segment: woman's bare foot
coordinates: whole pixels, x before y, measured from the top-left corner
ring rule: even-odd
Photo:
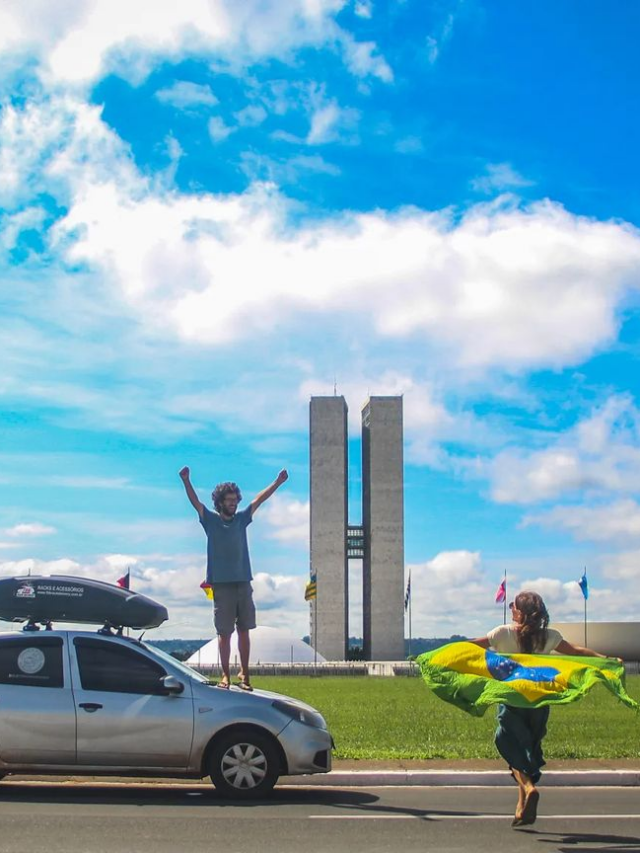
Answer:
[[[535,823],[537,816],[537,807],[540,795],[531,777],[521,771],[513,770],[514,777],[518,783],[521,794],[523,798],[518,804],[518,809],[514,820],[519,822],[514,825],[529,825]]]

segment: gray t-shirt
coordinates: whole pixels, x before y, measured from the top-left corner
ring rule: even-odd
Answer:
[[[498,626],[487,633],[487,637],[490,643],[491,648],[500,653],[513,654],[522,653],[519,648],[517,638],[517,631],[515,623]],[[539,654],[548,654],[554,651],[563,638],[560,632],[552,628],[547,628],[547,638],[544,649],[538,650],[536,649],[534,653]]]
[[[252,576],[247,537],[247,527],[252,521],[251,506],[238,512],[230,519],[225,519],[217,512],[213,512],[205,507],[200,521],[207,536],[207,582],[213,585],[221,583],[248,582],[252,581]]]

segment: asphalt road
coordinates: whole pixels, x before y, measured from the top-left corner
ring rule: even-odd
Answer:
[[[562,853],[585,850],[603,853],[640,852],[640,788],[568,788],[543,790],[538,821],[534,826],[515,830],[510,827],[516,788],[441,788],[427,787],[348,788],[278,787],[270,800],[246,805],[226,802],[208,785],[117,785],[5,782],[0,785],[0,852],[45,850],[49,853],[202,853],[219,850],[225,853],[370,853],[411,853],[467,851]]]

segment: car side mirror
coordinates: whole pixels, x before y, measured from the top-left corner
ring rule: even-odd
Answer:
[[[184,690],[184,686],[174,675],[166,675],[161,680],[165,693],[172,695],[180,695]]]

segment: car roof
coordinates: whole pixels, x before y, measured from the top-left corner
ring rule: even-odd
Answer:
[[[142,644],[140,635],[132,636],[120,635],[112,632],[106,633],[100,630],[73,630],[67,629],[55,630],[57,629],[48,630],[28,631],[15,629],[13,630],[0,630],[0,642],[7,639],[27,639],[31,638],[34,640],[44,637],[60,637],[70,639],[78,637],[96,638],[112,640],[121,640],[138,645]]]

